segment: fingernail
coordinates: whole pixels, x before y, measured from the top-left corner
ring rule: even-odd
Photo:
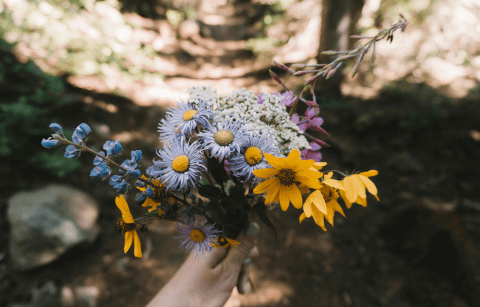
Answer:
[[[244,283],[242,287],[243,292],[246,293],[248,289],[248,283]]]
[[[257,223],[251,222],[248,227],[247,230],[246,234],[250,237],[254,237],[259,231],[259,227]]]
[[[248,265],[252,260],[251,258],[246,258],[244,262],[244,265]]]

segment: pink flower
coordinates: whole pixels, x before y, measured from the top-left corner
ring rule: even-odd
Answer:
[[[321,146],[315,142],[311,142],[310,145],[313,148],[309,149],[305,149],[301,151],[301,158],[304,159],[312,159],[316,162],[320,162],[322,157],[322,155],[319,151],[321,148]]]
[[[315,131],[319,131],[323,132],[324,130],[321,126],[324,122],[323,118],[319,117],[315,117],[319,114],[314,110],[317,108],[312,108],[308,107],[305,113],[305,118],[301,121],[299,123],[299,119],[298,114],[293,114],[291,119],[302,131],[306,131],[309,128]]]
[[[290,106],[294,103],[293,102],[298,98],[294,96],[292,91],[288,91],[280,95],[277,91],[272,94],[283,99],[280,101],[286,106]]]

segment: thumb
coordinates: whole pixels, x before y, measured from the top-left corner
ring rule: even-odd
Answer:
[[[228,265],[235,268],[236,272],[239,272],[242,265],[245,260],[248,256],[251,250],[254,246],[256,237],[258,235],[260,228],[258,224],[254,222],[251,222],[246,229],[241,232],[236,240],[241,243],[231,248],[225,258],[224,262]]]

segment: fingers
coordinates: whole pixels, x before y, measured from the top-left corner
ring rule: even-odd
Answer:
[[[248,256],[255,244],[255,239],[258,234],[260,229],[258,224],[252,221],[247,228],[247,229],[241,232],[237,239],[241,243],[230,249],[224,261],[227,265],[233,268],[234,272],[240,272],[241,267],[243,263]]]
[[[259,256],[259,251],[256,245],[250,251],[249,256],[244,262],[240,271],[240,273],[237,282],[237,291],[241,294],[245,294],[247,291],[248,287],[249,271],[250,265],[252,258],[255,258]]]

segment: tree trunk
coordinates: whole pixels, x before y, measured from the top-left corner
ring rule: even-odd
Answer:
[[[344,51],[350,49],[354,42],[350,42],[349,36],[354,34],[355,26],[361,14],[365,0],[322,0],[323,8],[322,7],[320,42],[319,49],[317,57],[318,63],[330,63],[334,58],[334,56],[329,56],[321,55],[321,52],[329,50]],[[337,71],[334,76],[328,80],[322,79],[317,82],[317,90],[324,92],[328,92],[336,96],[341,96],[340,85],[343,79],[343,75],[342,71]]]

